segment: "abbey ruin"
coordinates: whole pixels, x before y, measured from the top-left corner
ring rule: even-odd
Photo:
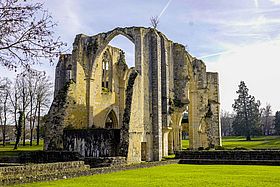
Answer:
[[[205,64],[188,53],[183,45],[171,42],[163,33],[151,28],[135,27],[128,28],[117,28],[111,31],[93,36],[77,35],[74,42],[72,54],[61,55],[56,69],[55,92],[55,97],[48,115],[48,119],[46,125],[45,150],[62,150],[77,151],[87,157],[104,157],[121,156],[126,157],[128,163],[133,163],[144,161],[156,161],[169,154],[181,149],[182,129],[187,126],[190,143],[190,149],[207,148],[221,145],[219,106],[219,86],[217,73],[207,72]],[[123,35],[135,44],[135,68],[128,68],[123,51],[107,44],[118,35]],[[182,115],[187,113],[187,119],[182,127]]]

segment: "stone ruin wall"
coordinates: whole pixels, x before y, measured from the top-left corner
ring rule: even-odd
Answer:
[[[81,153],[82,156],[87,157],[93,157],[97,158],[102,157],[111,157],[118,156],[118,152],[120,140],[120,130],[118,129],[107,129],[99,128],[97,129],[73,129],[65,130],[64,133],[63,143],[64,149]]]
[[[62,55],[57,67],[56,76],[55,99],[49,112],[49,116],[46,128],[45,149],[63,149],[63,128],[70,128],[78,129],[85,128],[104,128],[104,120],[109,111],[114,110],[118,119],[118,126],[121,130],[120,141],[120,154],[127,157],[128,162],[134,162],[159,160],[168,154],[181,149],[181,128],[182,111],[189,110],[189,124],[190,148],[195,149],[202,147],[221,145],[220,138],[219,107],[218,73],[207,73],[205,64],[201,61],[194,58],[186,51],[184,46],[170,41],[161,33],[151,28],[135,27],[128,28],[117,28],[109,32],[100,34],[90,37],[83,35],[77,35],[73,47],[72,55]],[[120,56],[120,49],[108,46],[110,41],[119,34],[126,37],[135,44],[135,69],[128,69],[126,65],[118,63]],[[102,63],[102,56],[108,50],[113,64],[112,92],[104,94],[101,89]],[[131,83],[128,83],[132,74],[137,75]],[[127,90],[131,90],[128,98]]]

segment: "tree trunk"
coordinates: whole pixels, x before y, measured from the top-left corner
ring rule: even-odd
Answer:
[[[33,128],[31,128],[30,133],[30,146],[34,145],[32,144],[33,138]]]
[[[23,121],[22,125],[23,139],[23,146],[25,146],[26,132],[25,127],[26,119],[25,114],[25,110],[21,113],[23,113]]]
[[[39,101],[38,108],[38,114],[37,129],[37,145],[39,145],[40,137],[40,107],[41,103]]]
[[[31,136],[32,134],[31,138],[31,141],[33,141],[33,134],[35,126],[36,116],[38,108],[38,106],[39,102],[37,100],[36,103],[34,114],[31,121],[32,121],[32,122],[31,126],[32,124],[31,128],[32,126],[31,131]],[[32,144],[31,145],[32,147]]]
[[[6,142],[6,119],[7,121],[6,116],[6,111],[5,113],[5,118],[3,126],[3,146],[5,146]]]
[[[2,143],[4,147],[5,145],[5,134],[6,134],[5,130],[6,132],[5,125],[2,125],[2,131],[3,143]]]
[[[33,123],[32,117],[32,113],[33,107],[32,109],[33,105],[33,98],[31,93],[30,95],[30,118],[29,116],[30,124],[30,146],[32,146],[32,142],[33,138],[32,139],[33,134],[33,130],[32,121]]]
[[[25,90],[25,84],[23,80],[22,84],[23,83],[22,98],[22,108],[23,118],[23,122],[22,127],[23,127],[22,131],[23,135],[23,146],[25,146],[26,133],[25,129],[26,123],[25,125],[26,121],[25,113],[26,105],[26,96],[27,98]]]
[[[3,146],[5,146],[6,140],[6,133],[7,117],[7,104],[8,96],[10,95],[6,94],[5,97],[4,103],[3,104],[3,108],[4,120],[3,122],[1,118],[2,127],[3,126],[2,131],[3,137],[2,135],[3,139]]]
[[[14,148],[14,150],[16,150],[18,146],[20,139],[22,131],[22,126],[24,115],[25,114],[21,111],[20,110],[20,114],[17,126],[16,127],[16,140]]]
[[[3,141],[2,139],[3,143],[2,141],[3,146],[5,146],[5,139],[4,141],[5,137],[5,128],[4,130],[5,126],[3,125],[4,123],[2,117],[2,111],[0,111],[0,122],[2,129],[2,133]]]
[[[15,96],[14,109],[14,121],[16,129],[16,133],[15,131],[17,137],[18,122],[17,119],[17,95],[15,92]]]
[[[246,136],[246,141],[251,141],[251,136],[249,135]]]

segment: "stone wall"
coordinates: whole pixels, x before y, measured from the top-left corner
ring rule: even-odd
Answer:
[[[102,54],[95,60],[96,66],[94,73],[92,73],[91,78],[90,94],[92,95],[89,101],[91,107],[90,115],[92,119],[92,124],[89,125],[98,128],[105,128],[105,121],[107,116],[110,111],[113,111],[117,117],[117,121],[118,123],[116,128],[122,128],[122,121],[124,105],[124,101],[125,83],[126,79],[125,77],[129,70],[124,60],[125,59],[120,59],[121,50],[114,47],[108,46]],[[102,70],[103,66],[102,61],[105,53],[108,54],[110,63],[111,61],[111,71],[109,72],[111,77],[109,84],[110,88],[106,89],[102,88]]]
[[[78,173],[89,171],[89,166],[85,165],[83,161],[77,161],[73,162],[62,162],[43,164],[32,164],[21,166],[0,167],[0,185],[14,184],[19,183],[23,183],[39,181],[52,180],[57,180],[58,178],[65,179],[70,176],[74,177],[76,174],[76,177]]]
[[[70,89],[68,88],[71,86],[71,82],[68,82],[57,92],[56,96],[53,101],[50,109],[48,115],[48,117],[45,124],[45,131],[44,146],[44,150],[62,150],[63,148],[63,130],[65,127],[64,121],[67,107],[68,103],[68,93]]]
[[[146,168],[170,164],[174,164],[178,163],[178,160],[167,160],[169,161],[152,162],[137,164],[121,165],[117,165],[113,167],[91,168],[89,169],[87,165],[82,162],[56,163],[52,164],[26,165],[28,166],[10,167],[0,168],[0,185],[7,185],[27,183],[42,181],[49,181],[61,179],[65,179],[83,176],[90,176],[98,174],[102,174],[135,169]],[[12,170],[11,174],[7,175],[4,170],[10,171]]]
[[[130,123],[131,119],[130,118],[134,116],[131,116],[132,104],[133,95],[134,91],[133,89],[135,82],[135,80],[138,74],[136,71],[132,71],[129,76],[129,77],[126,90],[126,100],[123,119],[123,124],[121,128],[121,140],[119,154],[126,157],[128,156],[129,143],[129,135]]]
[[[180,159],[206,159],[227,160],[276,160],[280,161],[280,150],[215,150],[211,151],[179,151],[175,153],[175,158]]]
[[[151,161],[161,160],[162,156],[167,156],[167,154],[181,149],[181,135],[182,131],[181,122],[183,112],[188,111],[189,117],[190,148],[194,149],[210,147],[221,144],[220,138],[219,107],[218,74],[212,73],[207,73],[205,64],[188,53],[183,45],[171,42],[164,34],[153,28],[134,27],[118,28],[111,31],[93,36],[77,35],[74,42],[72,54],[62,56],[57,66],[56,75],[55,99],[49,113],[46,131],[45,146],[47,150],[63,148],[62,141],[63,129],[104,128],[108,116],[112,111],[116,117],[116,128],[121,128],[121,142],[123,146],[120,154],[126,156],[128,161],[134,163],[142,160]],[[135,65],[134,69],[128,69],[121,50],[107,45],[116,35],[122,35],[135,44]],[[104,60],[109,62],[108,72],[110,77],[107,85],[104,89]],[[130,76],[138,72],[132,85]],[[63,100],[59,99],[59,93],[64,93]],[[65,90],[62,85],[69,85]]]
[[[82,157],[79,153],[75,152],[63,151],[17,151],[19,152],[11,151],[5,151],[0,156],[0,163],[18,163],[22,164],[29,163],[44,163],[61,162],[74,161],[78,161],[82,159]]]
[[[85,164],[90,166],[92,168],[103,167],[107,167],[123,165],[127,163],[126,157],[95,157],[86,157],[85,159],[84,157]]]
[[[82,156],[87,157],[113,157],[118,155],[118,152],[120,140],[120,130],[116,129],[80,129],[68,130],[64,130],[63,146],[65,150],[70,151],[74,151],[80,153]]]

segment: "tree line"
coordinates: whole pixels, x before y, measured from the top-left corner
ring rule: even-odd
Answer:
[[[48,60],[52,64],[57,57],[63,52],[65,52],[64,48],[67,44],[61,41],[60,37],[55,35],[54,30],[57,24],[53,19],[50,13],[44,8],[44,4],[38,1],[26,0],[0,0],[0,66],[16,72],[23,72],[18,74],[14,80],[4,77],[0,77],[0,123],[2,131],[2,142],[5,146],[7,126],[11,124],[15,126],[16,141],[15,150],[21,138],[24,146],[26,142],[26,130],[29,126],[30,134],[30,146],[32,144],[34,132],[37,136],[37,144],[39,144],[40,131],[41,113],[48,108],[50,103],[52,86],[49,78],[41,71],[35,70],[32,66]]]
[[[221,116],[222,136],[245,136],[247,140],[251,140],[251,136],[258,135],[280,135],[280,111],[276,111],[274,116],[272,112],[271,105],[267,104],[263,107],[261,107],[261,102],[255,99],[255,97],[249,94],[249,90],[246,85],[244,81],[241,81],[238,89],[236,93],[238,94],[238,98],[234,100],[233,108],[233,112],[231,113],[227,111],[222,111]]]
[[[0,122],[2,133],[2,143],[4,147],[6,143],[7,125],[14,125],[15,129],[16,140],[15,147],[16,150],[21,138],[23,146],[27,145],[26,144],[27,136],[27,128],[30,133],[30,146],[34,145],[33,144],[33,140],[36,132],[36,137],[37,139],[36,144],[39,145],[42,113],[48,109],[50,105],[52,97],[52,83],[49,77],[45,73],[40,71],[32,70],[32,74],[31,72],[26,70],[19,74],[17,74],[16,78],[12,80],[6,77],[0,77]]]

